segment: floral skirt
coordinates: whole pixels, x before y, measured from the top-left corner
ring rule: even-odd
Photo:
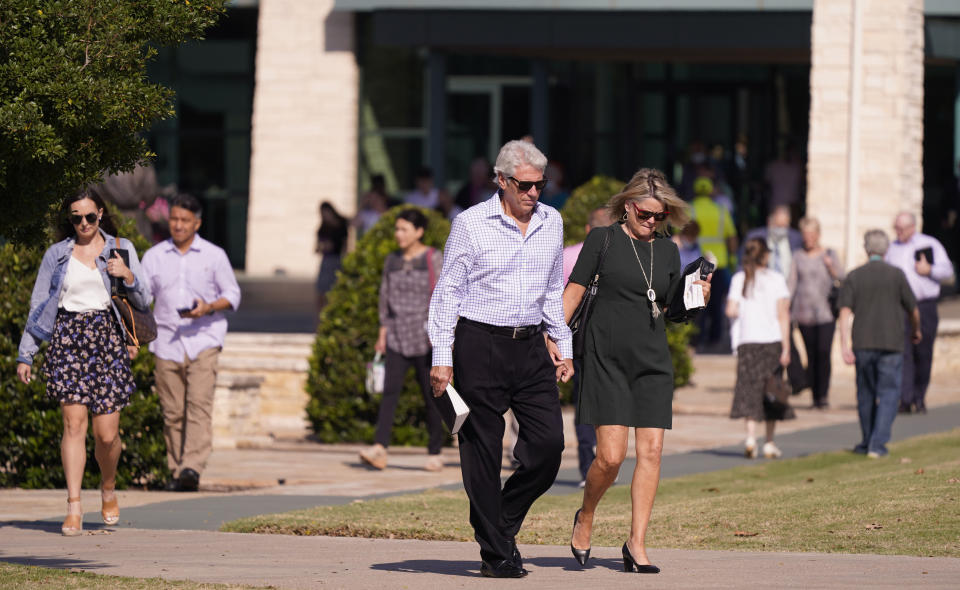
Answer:
[[[781,342],[757,343],[741,344],[737,350],[737,375],[730,418],[746,418],[759,421],[794,419],[795,415],[793,409],[788,407],[786,411],[774,412],[764,404],[764,390],[767,378],[780,368],[779,360],[781,351]]]
[[[42,370],[47,382],[47,395],[63,403],[85,405],[94,414],[109,414],[121,409],[129,404],[130,397],[136,388],[131,371],[129,357],[116,319],[110,310],[74,313],[59,309],[53,333]]]

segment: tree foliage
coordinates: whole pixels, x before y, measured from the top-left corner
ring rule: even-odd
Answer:
[[[4,215],[0,219],[0,235],[18,241],[38,244],[52,203],[90,182],[99,180],[104,172],[128,171],[151,155],[145,141],[137,135],[157,120],[173,116],[172,91],[147,80],[146,64],[156,53],[156,46],[171,45],[198,38],[224,13],[225,0],[5,0],[0,3],[0,192],[3,196]]]

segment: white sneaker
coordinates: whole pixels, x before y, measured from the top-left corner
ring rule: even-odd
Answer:
[[[766,442],[763,447],[763,457],[770,459],[775,459],[781,457],[782,453],[780,449],[772,442]]]
[[[752,437],[746,439],[745,444],[744,453],[745,457],[751,459],[756,458],[757,454],[757,449],[756,440]]]
[[[424,467],[426,471],[437,472],[442,471],[444,466],[442,456],[438,454],[439,455],[429,455]]]

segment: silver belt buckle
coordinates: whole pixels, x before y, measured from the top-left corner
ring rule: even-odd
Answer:
[[[519,328],[520,327],[514,327],[513,332],[512,339],[516,339],[517,337],[517,332]]]

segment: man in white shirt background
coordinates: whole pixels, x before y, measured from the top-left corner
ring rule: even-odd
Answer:
[[[931,236],[917,232],[915,214],[902,212],[896,216],[894,223],[895,240],[890,246],[885,257],[886,262],[902,270],[915,297],[920,314],[922,339],[917,343],[912,342],[912,331],[909,321],[905,318],[903,376],[901,388],[900,412],[905,413],[915,412],[926,413],[925,396],[930,379],[934,344],[939,320],[937,306],[941,284],[952,279],[954,274],[953,267],[942,244]]]

